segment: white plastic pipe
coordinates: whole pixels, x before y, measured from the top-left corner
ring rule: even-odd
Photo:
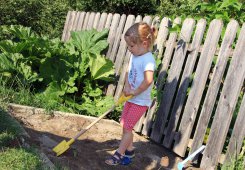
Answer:
[[[190,155],[184,160],[181,162],[179,162],[177,166],[178,170],[182,170],[184,168],[184,164],[190,160],[192,160],[196,155],[204,150],[206,146],[202,145],[201,147]]]

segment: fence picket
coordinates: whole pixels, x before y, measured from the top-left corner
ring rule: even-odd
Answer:
[[[245,45],[245,24],[243,24],[234,53],[232,59],[230,66],[228,70],[227,74],[218,104],[214,119],[211,128],[210,134],[208,138],[208,142],[204,152],[203,157],[201,163],[201,167],[205,169],[206,168],[214,168],[217,164],[220,153],[221,154],[222,150],[229,127],[233,112],[235,108],[238,97],[245,78],[245,59],[244,61],[245,51],[244,49]]]
[[[179,130],[177,133],[177,137],[175,141],[174,148],[174,152],[180,155],[180,156],[184,156],[189,140],[189,139],[191,132],[195,119],[199,106],[203,91],[204,91],[205,86],[211,66],[213,58],[218,42],[221,32],[223,24],[220,20],[213,20],[210,24],[210,25],[204,45],[204,47],[199,60],[195,75],[195,77],[193,80],[192,85],[187,101],[181,121],[180,125]]]
[[[82,28],[82,30],[86,30],[86,29],[88,25],[89,20],[90,12],[86,12],[84,22]]]
[[[158,77],[156,85],[158,90],[162,89],[163,81],[164,77],[165,78],[170,61],[172,58],[172,54],[174,50],[177,37],[177,33],[175,32],[171,32],[173,33],[170,33],[168,41],[166,42],[166,46],[163,58],[161,63],[161,67],[159,73],[158,72]],[[157,100],[155,99],[154,98],[153,105],[148,111],[146,118],[144,122],[144,126],[142,130],[142,133],[145,134],[150,134],[150,131],[152,127],[153,123],[152,119],[153,117],[158,104]],[[169,22],[161,25],[160,26],[159,36],[161,36],[161,30],[164,30],[165,33],[168,33],[168,28],[170,25],[170,21],[168,18],[164,18],[164,22]],[[180,24],[181,22],[180,18],[177,18],[174,20],[173,27],[177,24]],[[165,43],[164,40],[162,46],[159,45],[159,46],[163,48],[163,44]],[[158,58],[162,58],[161,57],[159,52]],[[165,25],[167,29],[167,31],[165,30],[164,29]],[[161,44],[160,40],[159,42],[158,40],[159,44]],[[160,38],[162,37],[158,38],[156,39],[162,39]],[[158,48],[158,43],[157,42],[157,46]]]
[[[89,30],[93,28],[93,25],[95,16],[95,12],[91,12],[89,16],[88,23],[86,29]]]
[[[156,116],[157,116],[153,126],[152,134],[151,135],[151,139],[152,139],[157,142],[160,142],[162,135],[164,131],[171,105],[177,85],[180,75],[185,58],[189,41],[190,41],[195,22],[193,19],[186,19],[183,24],[180,35],[180,40],[178,41],[174,56],[171,65],[167,79],[167,81],[164,88],[163,95],[161,99],[160,105],[157,112]]]
[[[142,116],[135,126],[134,129],[135,132],[141,132],[141,131],[143,124],[146,114],[145,112],[143,116],[142,114]],[[143,22],[145,22],[150,25],[152,24],[152,18],[150,16],[146,16],[143,18]],[[127,57],[130,58],[130,57],[131,56]],[[122,90],[122,89],[123,88],[119,89]]]
[[[126,31],[134,22],[135,21],[135,17],[133,15],[129,15],[127,18],[123,33],[120,37],[121,41],[120,42],[120,49],[119,47],[115,62],[115,72],[116,76],[119,76],[120,74],[120,70],[123,63],[124,58],[126,53],[127,46],[125,41],[124,38],[123,38]],[[113,97],[115,89],[116,88],[116,84],[110,84],[107,90],[107,95],[112,95]]]
[[[100,18],[100,14],[101,13],[97,12],[94,18],[94,22],[92,27],[95,29],[97,29],[99,22]]]
[[[104,27],[107,20],[107,15],[108,17],[107,13],[102,13],[99,21],[97,30],[99,31],[103,31],[102,30]]]
[[[227,163],[232,161],[233,160],[235,156],[239,154],[243,143],[242,143],[244,139],[245,135],[245,100],[245,96],[244,94],[243,98],[239,112],[237,116],[237,118],[232,132],[232,136],[231,136],[229,144],[227,150],[225,158],[225,162]]]
[[[103,27],[109,29],[110,27],[113,15],[114,14],[109,13],[107,17],[106,24],[105,22],[105,27]]]
[[[118,14],[114,14],[112,20],[112,21],[109,32],[108,38],[107,40],[109,44],[109,46],[106,56],[113,61],[114,61],[114,57],[110,55],[112,48],[114,43],[120,40],[121,39],[117,39],[117,41],[115,41],[116,37],[120,36],[121,35],[116,35],[116,33],[121,34],[121,31],[118,31],[117,33],[117,30],[121,28],[122,31],[123,24],[124,25],[125,20],[126,19],[122,18],[120,24],[119,23],[120,19],[120,15]],[[114,48],[114,53],[116,52]]]
[[[230,55],[231,47],[234,40],[235,39],[238,27],[239,26],[237,22],[237,21],[232,20],[228,25],[226,31],[218,56],[217,64],[216,65],[213,72],[211,81],[210,82],[209,87],[213,87],[208,89],[206,96],[199,119],[197,126],[197,129],[201,129],[198,131],[196,131],[194,136],[192,145],[190,153],[192,153],[200,147],[203,143],[203,141],[208,124],[215,102],[219,89],[226,66],[228,59]]]
[[[114,96],[115,100],[117,100],[122,92],[124,86],[126,75],[127,70],[129,61],[130,59],[131,54],[127,49],[127,51],[124,57],[123,65],[122,65],[120,77],[116,88],[115,94]],[[142,21],[142,17],[141,16],[137,16],[135,20],[135,23]],[[123,36],[122,38],[124,38]]]
[[[174,102],[173,109],[165,132],[165,136],[166,136],[163,141],[163,145],[168,148],[170,148],[174,138],[175,132],[179,119],[186,97],[187,90],[190,82],[190,78],[194,68],[197,58],[198,53],[206,27],[206,22],[204,19],[200,19],[197,24],[195,33],[190,47],[192,50],[187,57],[186,65],[183,72],[178,92],[176,98]]]
[[[71,16],[71,12],[70,10],[67,14],[65,23],[62,35],[62,41],[65,41],[68,27],[69,21],[70,23]]]
[[[84,12],[79,12],[79,16],[76,26],[76,30],[79,31],[83,28],[82,27],[85,17],[86,13]]]

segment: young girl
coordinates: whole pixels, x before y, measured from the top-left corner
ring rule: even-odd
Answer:
[[[125,157],[132,158],[134,157],[133,139],[133,135],[132,130],[135,125],[140,118],[146,111],[151,104],[151,91],[153,83],[153,75],[155,68],[155,62],[154,57],[151,52],[152,45],[155,39],[155,35],[154,34],[155,30],[146,23],[142,22],[133,25],[127,30],[124,37],[127,44],[129,50],[132,54],[130,60],[128,72],[126,74],[126,79],[124,91],[125,96],[133,95],[134,97],[125,103],[120,122],[123,127],[123,132],[121,141],[119,147],[115,153],[111,157],[105,161],[109,165],[113,165],[124,164],[123,160]]]

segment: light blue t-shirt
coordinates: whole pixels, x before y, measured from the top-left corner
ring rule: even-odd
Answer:
[[[152,53],[151,52],[147,52],[141,56],[137,56],[131,55],[130,61],[129,64],[128,77],[128,81],[131,86],[132,89],[137,89],[140,85],[144,79],[144,72],[147,71],[154,71],[156,66],[154,57]],[[153,84],[153,82],[147,89],[140,94],[129,100],[129,102],[131,102],[142,106],[146,106],[150,107],[152,101],[151,100],[151,91]]]

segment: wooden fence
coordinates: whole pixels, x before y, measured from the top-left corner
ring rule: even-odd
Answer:
[[[70,31],[91,29],[93,28],[99,31],[105,28],[109,28],[109,34],[108,39],[109,47],[106,56],[115,63],[115,69],[116,73],[119,77],[117,84],[112,84],[108,86],[107,95],[113,95],[117,100],[123,88],[125,79],[125,72],[129,61],[130,55],[123,37],[126,30],[135,22],[144,21],[150,24],[159,24],[159,30],[155,45],[158,59],[161,59],[161,66],[158,73],[158,89],[162,91],[162,96],[159,104],[155,99],[152,106],[142,118],[135,127],[136,131],[148,136],[153,140],[172,150],[177,154],[183,157],[193,152],[205,143],[206,147],[202,155],[201,164],[201,168],[208,169],[215,169],[218,163],[229,161],[234,154],[240,153],[245,134],[245,97],[244,93],[245,81],[245,23],[241,28],[236,20],[231,20],[225,29],[221,20],[214,19],[208,26],[204,18],[196,21],[190,17],[182,21],[177,17],[172,23],[169,18],[160,19],[159,17],[141,16],[125,15],[101,13],[69,11],[67,16],[62,38],[63,41],[67,41],[70,36]],[[182,27],[180,33],[170,32],[169,28],[181,22]],[[238,29],[240,28],[240,33],[238,38]],[[224,29],[224,35],[221,33]]]

